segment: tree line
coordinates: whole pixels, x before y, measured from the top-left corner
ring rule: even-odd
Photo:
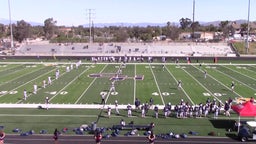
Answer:
[[[179,24],[172,24],[171,22],[167,22],[165,26],[150,26],[143,27],[135,26],[131,27],[125,26],[119,26],[97,27],[92,27],[91,30],[92,38],[94,42],[127,42],[128,40],[134,42],[150,42],[154,41],[157,36],[166,36],[161,40],[169,39],[175,41],[179,40],[179,35],[183,32],[189,32],[192,34],[192,38],[194,37],[193,32],[197,31],[202,32],[220,32],[222,33],[219,39],[226,38],[229,36],[234,34],[235,30],[230,24],[230,21],[221,21],[218,26],[210,25],[202,25],[197,21],[193,22],[188,18],[182,18],[179,20]],[[32,26],[27,22],[23,20],[18,21],[12,25],[14,41],[22,42],[28,38],[32,38],[33,39],[38,38],[42,38],[51,42],[61,43],[64,42],[70,42],[74,43],[79,42],[89,42],[90,28],[81,25],[76,27],[69,27],[69,28],[62,26],[57,26],[57,21],[52,18],[49,18],[44,21],[44,26]],[[10,36],[10,27],[0,23],[0,39],[6,38]],[[247,24],[242,24],[241,26],[242,30],[247,31]]]

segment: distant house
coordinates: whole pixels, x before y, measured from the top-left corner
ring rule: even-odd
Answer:
[[[200,41],[205,41],[212,40],[214,37],[214,33],[212,32],[195,32],[194,34],[194,38]],[[190,32],[183,32],[185,33],[181,33],[179,36],[179,39],[182,40],[191,39],[192,37],[191,35],[193,34]]]
[[[167,39],[168,38],[164,35],[160,35],[155,37],[154,36],[154,40],[163,41]]]
[[[241,24],[235,23],[237,22],[232,22],[231,25],[234,30],[235,30],[235,34],[240,33],[241,33],[242,27],[241,29]],[[256,31],[256,22],[250,22],[249,26],[250,28],[250,33],[254,33],[255,35]]]
[[[59,27],[58,28],[59,32],[64,33],[66,36],[71,30],[72,32],[72,27],[69,27],[61,26]]]
[[[247,30],[242,30],[241,24],[235,23],[237,22],[232,22],[231,25],[232,27],[235,31],[233,37],[236,40],[244,40],[242,39],[246,38],[247,32]],[[256,29],[256,22],[250,22],[249,25],[250,30],[249,33],[249,37],[250,39],[255,41]]]

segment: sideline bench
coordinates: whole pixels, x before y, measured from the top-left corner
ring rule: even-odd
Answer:
[[[150,125],[127,125],[123,126],[121,125],[113,125],[112,129],[125,130],[131,130],[135,129],[140,130],[149,130],[150,129]]]

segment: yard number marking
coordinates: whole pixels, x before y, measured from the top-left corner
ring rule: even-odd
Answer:
[[[216,93],[213,93],[213,95],[217,97],[221,97],[222,96],[227,94]],[[205,96],[211,96],[211,94],[206,92],[202,94]]]

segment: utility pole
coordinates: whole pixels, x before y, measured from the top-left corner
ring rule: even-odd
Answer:
[[[92,36],[92,15],[95,13],[91,12],[94,10],[92,9],[88,9],[87,11],[89,22],[89,43],[93,43]]]
[[[194,41],[194,33],[195,35],[194,25],[193,27],[195,20],[195,0],[193,0],[193,12],[192,25],[192,41]]]
[[[8,0],[9,14],[9,22],[10,28],[11,38],[10,36],[11,42],[11,50],[14,46],[13,41],[13,34],[12,25],[11,14],[11,10],[10,6],[11,8],[10,4],[10,0]]]
[[[248,13],[247,26],[247,32],[246,45],[246,52],[248,55],[249,51],[249,39],[250,31],[249,33],[250,29],[250,0],[248,0]]]

